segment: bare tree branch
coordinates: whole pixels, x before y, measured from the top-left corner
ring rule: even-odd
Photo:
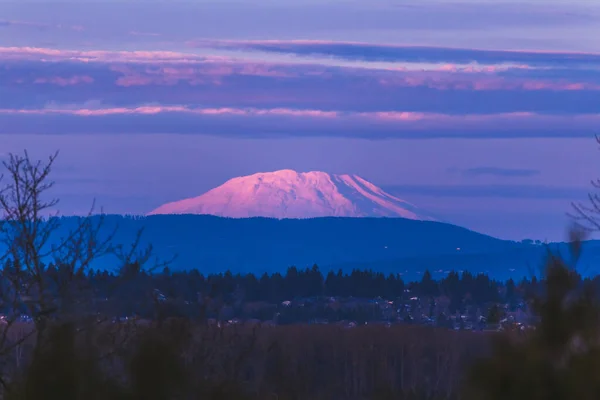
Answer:
[[[111,255],[122,265],[116,269],[130,268],[134,264],[139,271],[152,257],[152,247],[141,248],[141,230],[129,247],[113,244],[117,227],[113,230],[105,228],[105,214],[94,215],[94,204],[87,215],[76,218],[63,219],[55,209],[59,199],[53,199],[49,192],[55,185],[49,178],[58,153],[54,153],[45,161],[33,161],[25,150],[23,155],[10,154],[8,160],[2,163],[5,172],[0,178],[0,210],[0,262],[3,268],[0,274],[0,312],[4,314],[0,329],[0,387],[8,392],[11,381],[6,369],[8,353],[32,339],[34,355],[44,345],[50,323],[59,319],[65,322],[81,324],[75,327],[75,333],[89,331],[89,315],[94,295],[86,275],[98,259]],[[19,324],[27,324],[28,332],[14,340],[14,331],[20,329]],[[156,260],[154,268],[167,265]],[[31,318],[31,322],[22,321],[24,317]],[[94,318],[98,325],[105,321]]]
[[[580,202],[572,203],[573,212],[567,214],[575,223],[576,230],[580,231],[584,231],[588,233],[593,232],[600,231],[600,193],[588,193],[588,200],[586,203]],[[591,180],[592,187],[596,190],[600,190],[600,179]],[[598,144],[600,144],[600,136],[596,135],[595,139]]]

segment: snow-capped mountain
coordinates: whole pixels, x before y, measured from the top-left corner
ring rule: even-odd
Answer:
[[[164,204],[148,214],[205,214],[237,218],[255,217],[288,218],[307,218],[333,216],[342,217],[399,217],[420,220],[434,220],[409,203],[385,192],[380,188],[356,175],[335,175],[316,171],[301,173],[291,170],[275,171],[234,178],[200,196]]]

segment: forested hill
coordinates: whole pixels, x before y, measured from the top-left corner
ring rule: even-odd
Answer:
[[[142,244],[152,244],[156,255],[164,259],[177,255],[170,267],[174,270],[196,268],[207,273],[226,271],[257,273],[283,271],[291,265],[302,267],[318,264],[322,269],[343,267],[347,269],[358,267],[411,275],[426,270],[437,271],[469,269],[476,273],[486,271],[501,278],[510,270],[520,277],[529,273],[529,268],[538,264],[546,250],[540,246],[501,240],[456,226],[437,222],[420,221],[398,218],[326,218],[281,220],[262,218],[234,219],[200,215],[160,215],[145,217],[109,215],[104,217],[103,235],[117,228],[116,242],[125,244],[133,242],[138,230],[143,229]],[[65,235],[68,229],[76,224],[77,217],[63,217],[57,237]]]

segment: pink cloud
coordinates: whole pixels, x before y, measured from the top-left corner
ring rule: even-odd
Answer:
[[[297,117],[303,117],[326,118],[334,118],[339,116],[338,112],[333,111],[311,110],[296,110],[292,109],[276,108],[277,109],[261,110],[256,110],[255,113],[257,115],[281,115]]]
[[[277,79],[290,79],[312,77],[319,79],[351,78],[358,77],[372,79],[374,84],[393,88],[412,87],[423,87],[439,90],[487,91],[512,90],[540,91],[544,90],[563,91],[600,91],[600,84],[593,82],[578,81],[575,76],[571,79],[552,80],[533,77],[499,75],[499,73],[514,69],[531,69],[526,65],[463,65],[451,63],[441,64],[425,70],[411,70],[404,67],[392,68],[385,66],[368,65],[363,67],[349,66],[327,67],[316,62],[312,64],[291,62],[269,62],[219,56],[211,56],[189,53],[162,51],[79,51],[24,47],[0,47],[0,60],[34,60],[40,62],[50,62],[54,61],[86,63],[106,63],[110,70],[119,74],[115,83],[119,86],[125,87],[158,85],[163,86],[172,86],[182,83],[193,85],[222,85],[224,77],[235,76],[256,76]],[[89,82],[94,77],[86,74],[87,78],[57,78],[50,82],[49,78],[41,77],[36,80],[37,83],[52,83],[63,86]],[[20,82],[27,82],[21,77],[16,77]]]
[[[237,72],[238,74],[243,75],[259,76],[268,77],[277,77],[286,78],[297,77],[299,73],[295,73],[292,71],[288,71],[282,70],[284,66],[280,64],[258,63],[245,63],[241,65],[241,68]]]
[[[296,39],[282,40],[278,39],[256,40],[205,39],[196,39],[185,42],[190,47],[200,47],[234,49],[261,50],[261,46],[276,46],[281,49],[285,49],[292,50],[299,47],[306,46],[322,46],[325,50],[331,46],[346,47],[356,46],[357,47],[365,47],[385,49],[424,49],[422,48],[436,49],[436,46],[411,45],[392,43],[378,43],[355,41],[312,40],[310,39]],[[576,51],[535,50],[496,50],[495,53],[516,54],[564,55],[569,56],[598,56],[600,53]],[[447,48],[450,50],[457,50],[478,51],[487,52],[487,50],[475,48]]]
[[[229,60],[224,62],[213,61],[187,65],[152,66],[144,68],[135,68],[124,65],[110,66],[111,70],[123,75],[116,80],[118,86],[173,85],[183,82],[193,85],[211,84],[218,85],[222,83],[222,78],[235,75],[256,76],[286,79],[305,77],[313,77],[325,79],[336,77],[334,72],[325,70],[319,65],[288,65],[276,63],[239,61]],[[356,68],[347,68],[341,67],[337,70],[338,76],[353,76],[374,78],[381,86],[400,87],[426,87],[439,90],[470,90],[479,91],[502,90],[552,90],[563,91],[586,90],[600,90],[600,85],[586,82],[554,81],[496,76],[493,71],[501,71],[494,67],[487,68],[486,72],[464,71],[457,66],[448,64],[441,71],[375,71]]]
[[[93,50],[89,51],[65,50],[35,47],[0,47],[0,59],[9,60],[18,60],[41,61],[45,62],[54,61],[85,62],[84,63],[98,62],[101,63],[146,63],[150,64],[161,63],[168,63],[191,64],[210,61],[225,61],[230,59],[228,57],[216,56],[202,56],[197,54],[168,51],[115,51]]]
[[[116,80],[116,85],[127,87],[131,86],[162,85],[171,86],[183,82],[193,85],[207,84],[220,85],[222,77],[236,75],[257,76],[279,78],[290,78],[298,76],[298,73],[291,70],[286,71],[282,66],[274,64],[260,63],[230,62],[207,62],[190,66],[169,65],[160,67],[134,68],[124,65],[111,66],[111,70],[123,75]]]
[[[193,68],[189,67],[178,68],[168,67],[146,68],[142,70],[131,68],[124,65],[110,67],[112,71],[122,74],[116,81],[116,85],[126,87],[135,86],[158,85],[177,85],[180,81],[184,81],[189,84],[194,85],[209,83],[218,84],[218,79],[212,79],[203,75]]]
[[[403,125],[406,124],[414,128],[421,128],[425,129],[435,127],[440,127],[445,125],[454,126],[469,126],[496,123],[504,123],[530,121],[538,123],[541,121],[564,121],[565,118],[558,116],[543,115],[529,112],[521,112],[486,114],[465,114],[459,115],[425,112],[385,111],[387,112],[366,112],[356,113],[348,115],[349,118],[357,118],[382,123]],[[592,118],[595,120],[600,120],[600,114],[596,115],[580,115],[572,118]]]
[[[455,64],[447,63],[425,69],[428,71],[436,71],[458,73],[488,73],[492,74],[494,73],[503,72],[514,69],[526,69],[528,70],[535,69],[530,66],[522,64],[518,65],[508,64],[488,65],[472,64]]]
[[[25,132],[94,133],[106,133],[105,129],[115,133],[131,133],[148,134],[152,133],[193,134],[224,135],[244,137],[269,135],[300,136],[360,137],[365,139],[458,137],[467,138],[550,137],[584,137],[592,134],[600,123],[600,114],[555,115],[520,112],[489,114],[453,114],[401,111],[351,112],[328,110],[280,108],[237,108],[233,107],[209,108],[183,106],[146,105],[135,107],[112,107],[64,105],[53,105],[43,109],[0,109],[0,115],[4,124],[11,127],[13,133]],[[62,116],[52,119],[52,124],[43,124],[45,116]]]
[[[33,47],[0,47],[0,59],[11,60],[54,61],[114,63],[168,64],[201,64],[205,65],[213,63],[222,68],[229,63],[231,68],[235,67],[238,74],[256,75],[276,77],[290,77],[290,68],[296,67],[307,67],[307,73],[318,74],[326,74],[325,65],[335,66],[357,72],[362,70],[389,71],[410,71],[407,66],[396,63],[386,64],[367,62],[350,63],[346,62],[339,64],[330,58],[305,60],[298,58],[292,61],[287,59],[280,62],[256,60],[257,58],[221,56],[168,51],[111,51],[95,50],[91,51],[63,50]],[[460,64],[445,63],[445,64],[419,65],[420,70],[443,72],[482,73],[494,73],[516,68],[524,69],[529,67],[525,65],[496,65]]]
[[[306,118],[346,119],[350,120],[355,119],[368,120],[392,123],[418,123],[435,121],[444,123],[451,122],[487,122],[510,121],[520,122],[528,120],[535,121],[600,121],[600,114],[558,115],[539,114],[530,112],[518,112],[487,114],[464,114],[460,115],[424,112],[386,111],[364,112],[346,112],[326,110],[278,108],[263,109],[257,108],[236,108],[232,107],[212,108],[191,107],[183,105],[149,105],[134,107],[111,107],[79,108],[75,105],[65,105],[61,106],[54,104],[42,109],[0,109],[0,114],[19,114],[46,115],[59,114],[85,116],[130,115],[150,115],[164,113],[181,113],[210,116],[245,116],[249,117],[272,116],[282,116]]]
[[[283,116],[298,117],[321,118],[333,118],[339,116],[338,112],[317,110],[305,110],[278,108],[270,109],[244,108],[196,108],[184,106],[141,106],[137,107],[87,108],[76,108],[70,105],[61,108],[55,105],[42,109],[0,109],[0,113],[5,114],[22,114],[43,115],[60,114],[86,116],[101,116],[127,114],[136,115],[134,114],[146,115],[164,113],[171,113],[175,112],[211,116],[227,115],[250,116]]]
[[[595,83],[587,82],[572,82],[565,80],[547,80],[539,79],[511,78],[504,77],[487,74],[480,74],[450,73],[422,71],[415,71],[413,72],[404,72],[400,73],[396,76],[390,76],[379,79],[379,83],[384,86],[401,87],[417,87],[421,86],[439,90],[469,90],[480,91],[503,90],[549,90],[564,91],[591,90],[595,91],[600,90],[600,85]]]
[[[357,114],[362,117],[384,120],[409,121],[417,121],[440,116],[440,114],[427,113],[411,112],[398,112],[394,111],[390,112],[370,112]]]

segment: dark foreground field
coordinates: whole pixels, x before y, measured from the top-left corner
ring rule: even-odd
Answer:
[[[221,327],[216,324],[193,324],[189,321],[172,319],[164,322],[90,323],[78,329],[88,329],[89,334],[76,333],[69,325],[57,325],[41,354],[35,355],[35,339],[31,337],[3,356],[4,379],[11,382],[4,394],[10,398],[38,399],[45,398],[80,399],[87,392],[86,399],[290,399],[307,400],[332,399],[458,399],[462,374],[473,359],[485,353],[491,333],[457,332],[443,329],[418,326],[366,326],[350,329],[333,326],[305,325],[277,326],[244,325]],[[26,335],[32,326],[22,323],[11,327],[10,340],[15,343]]]

